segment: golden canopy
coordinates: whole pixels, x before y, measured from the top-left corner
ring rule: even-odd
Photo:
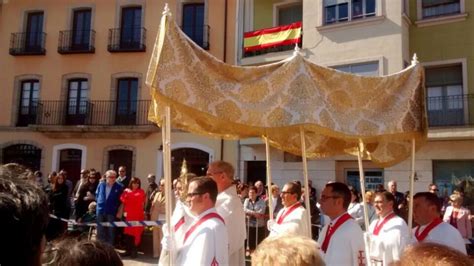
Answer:
[[[149,66],[146,83],[150,87],[153,101],[148,119],[161,125],[165,105],[171,106],[171,122],[173,127],[194,133],[229,139],[266,136],[274,147],[295,154],[301,154],[301,129],[305,135],[307,156],[314,158],[343,154],[354,154],[361,141],[365,147],[364,156],[383,167],[397,163],[409,157],[411,152],[411,140],[415,139],[418,149],[426,137],[426,116],[424,101],[424,71],[420,65],[416,64],[396,74],[380,77],[365,77],[341,72],[312,63],[297,53],[289,59],[269,65],[242,67],[225,64],[199,47],[182,32],[173,20],[164,16]]]

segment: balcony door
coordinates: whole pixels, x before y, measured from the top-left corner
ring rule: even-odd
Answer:
[[[82,125],[86,124],[86,120],[89,113],[89,109],[88,96],[89,93],[88,82],[86,79],[75,79],[69,81],[68,88],[68,94],[66,118],[66,123],[69,125]]]
[[[192,4],[187,4],[183,5],[183,15],[182,28],[184,33],[190,38],[198,45],[202,47],[204,44],[204,3],[194,3]]]
[[[73,24],[72,31],[71,48],[74,50],[83,50],[88,49],[90,45],[91,23],[91,9],[82,9],[78,10],[75,10],[73,16]]]
[[[125,49],[137,49],[141,47],[141,31],[142,27],[141,25],[142,7],[128,7],[126,8],[122,8],[121,20],[120,37],[120,48]]]
[[[465,100],[463,95],[462,66],[460,65],[455,65],[453,66],[448,66],[428,68],[426,70],[426,79],[428,116],[429,126],[447,126],[464,125],[464,102]]]
[[[27,126],[30,124],[36,124],[36,117],[38,105],[39,95],[39,80],[27,80],[22,82],[21,86],[20,99],[19,115],[17,123],[17,126]]]
[[[115,121],[117,125],[134,125],[136,122],[137,109],[138,79],[136,78],[125,78],[118,80],[117,100],[116,105],[116,119]]]
[[[43,12],[31,12],[33,13],[28,13],[27,18],[26,30],[25,37],[25,51],[30,52],[41,51],[42,49],[43,22],[43,16],[44,16]]]
[[[108,169],[115,170],[118,174],[118,168],[121,166],[125,166],[126,170],[126,174],[127,178],[132,176],[133,164],[133,151],[129,150],[119,149],[115,149],[117,150],[112,150],[108,152]]]

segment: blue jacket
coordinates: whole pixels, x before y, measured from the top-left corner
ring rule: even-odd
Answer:
[[[123,188],[121,184],[116,182],[113,185],[108,198],[106,196],[106,190],[107,182],[100,182],[97,188],[96,193],[96,199],[97,207],[96,211],[97,215],[102,214],[113,215],[115,216],[120,205],[120,198]]]

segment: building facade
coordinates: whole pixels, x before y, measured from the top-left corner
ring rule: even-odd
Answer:
[[[147,173],[155,173],[158,177],[162,177],[162,144],[160,128],[147,120],[150,93],[144,82],[165,1],[145,0],[69,1],[47,0],[0,1],[0,76],[2,95],[0,99],[0,159],[1,163],[18,162],[45,173],[65,169],[71,179],[77,180],[81,168],[94,168],[102,172],[123,165],[127,166],[127,174],[140,177],[144,182]],[[233,63],[235,59],[235,35],[227,33],[235,28],[235,1],[206,0],[198,1],[167,1],[173,17],[187,35],[202,47],[221,60]],[[183,159],[187,160],[189,171],[204,174],[209,161],[222,159],[237,163],[237,142],[206,138],[179,131],[172,133],[173,174],[177,175]]]
[[[299,45],[304,56],[314,63],[354,74],[379,76],[397,73],[411,64],[413,54],[417,53],[419,62],[426,67],[426,100],[429,124],[428,142],[416,152],[416,191],[427,191],[429,183],[438,183],[441,196],[449,195],[456,185],[463,185],[462,180],[471,180],[474,175],[474,91],[469,86],[474,75],[473,55],[474,41],[472,30],[474,21],[469,15],[474,5],[469,1],[426,1],[348,0],[246,0],[238,6],[242,13],[239,38],[244,39],[245,33],[302,21],[302,41]],[[309,175],[319,191],[329,181],[338,180],[359,187],[357,158],[349,156],[339,156],[330,158],[316,159],[308,161]],[[381,168],[368,161],[364,161],[366,182],[371,189],[392,179],[398,181],[398,191],[408,191],[411,161],[407,160],[391,167]],[[260,139],[249,139],[240,141],[240,175],[255,180],[265,175],[265,147]],[[294,179],[302,180],[302,165],[300,157],[272,149],[272,177],[279,185]],[[241,52],[237,61],[242,65],[259,65],[284,59],[292,55],[294,46],[280,46],[249,53]]]

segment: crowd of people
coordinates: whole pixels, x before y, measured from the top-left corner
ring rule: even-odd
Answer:
[[[370,261],[372,265],[414,265],[428,255],[433,261],[440,256],[427,253],[427,251],[439,250],[445,265],[473,265],[467,254],[466,244],[472,236],[470,211],[462,206],[463,192],[457,192],[450,196],[451,206],[444,206],[444,202],[437,197],[435,185],[430,185],[430,191],[415,193],[414,198],[414,228],[408,228],[404,210],[408,197],[397,191],[397,182],[389,181],[386,191],[383,187],[365,194],[370,225],[365,229],[363,204],[357,191],[343,183],[332,182],[326,183],[318,198],[312,184],[305,188],[297,181],[287,182],[281,189],[274,183],[268,188],[259,180],[252,185],[235,182],[233,165],[223,161],[215,161],[209,165],[206,176],[198,177],[192,174],[186,174],[174,180],[172,185],[174,192],[171,224],[153,227],[153,255],[161,265],[245,265],[246,254],[251,256],[252,265],[363,265]],[[148,187],[142,190],[140,178],[126,176],[126,167],[119,167],[119,171],[109,170],[102,176],[95,169],[81,170],[81,179],[73,186],[65,171],[49,174],[47,186],[41,184],[42,173],[29,173],[19,166],[6,165],[0,167],[0,215],[5,218],[0,221],[1,236],[11,241],[1,241],[0,265],[40,265],[42,259],[57,265],[122,265],[120,256],[135,256],[145,227],[127,227],[122,230],[113,226],[106,226],[103,222],[125,221],[162,220],[165,210],[164,180],[157,181],[152,173],[147,177]],[[97,222],[97,241],[80,237],[66,239],[67,223],[60,219],[74,219],[78,222]],[[125,247],[126,253],[117,254],[112,247],[121,241]],[[304,194],[309,192],[310,206],[305,206]]]

